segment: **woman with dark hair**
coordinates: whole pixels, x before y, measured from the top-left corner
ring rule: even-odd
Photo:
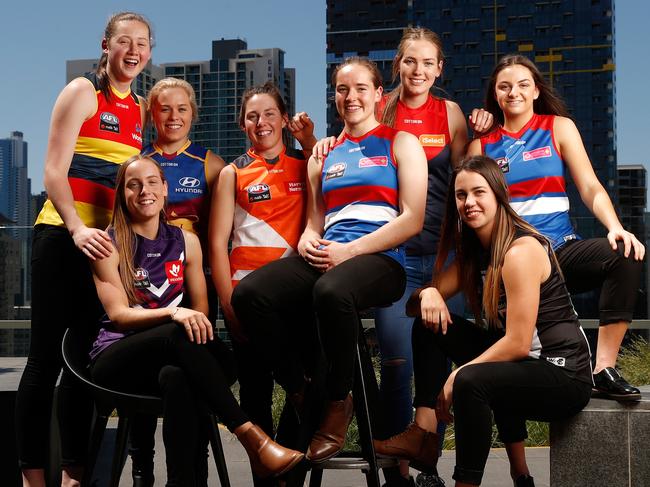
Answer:
[[[640,391],[628,383],[615,368],[619,349],[633,315],[645,251],[643,244],[632,234],[622,227],[607,193],[596,176],[577,129],[562,101],[546,82],[533,62],[521,55],[510,55],[502,58],[493,71],[486,96],[486,107],[495,114],[499,126],[491,133],[471,143],[469,154],[485,154],[495,159],[501,167],[508,183],[513,209],[550,240],[556,253],[569,290],[574,294],[601,287],[599,304],[600,320],[594,377],[595,391],[621,401],[640,400]],[[582,240],[576,233],[570,220],[565,175],[568,170],[585,205],[607,229],[607,237]]]
[[[431,286],[416,291],[409,301],[407,311],[412,316],[418,316],[413,331],[417,418],[427,416],[430,421],[454,421],[456,448],[455,486],[480,485],[483,471],[490,450],[493,413],[502,440],[506,443],[511,466],[511,474],[517,487],[534,486],[525,461],[523,441],[526,437],[526,419],[550,421],[566,418],[580,411],[589,401],[591,390],[591,372],[589,348],[573,307],[558,264],[549,242],[516,214],[509,204],[507,187],[499,167],[492,159],[476,156],[462,161],[453,173],[434,276]],[[464,292],[476,318],[475,324],[449,313],[444,301],[460,291]],[[444,356],[448,356],[459,366],[448,376]],[[453,263],[445,268],[446,259],[452,249],[456,251]],[[453,418],[449,412],[453,404]]]
[[[324,461],[340,452],[352,412],[351,390],[353,377],[353,357],[358,330],[358,310],[391,303],[403,294],[405,282],[403,241],[421,230],[426,194],[426,161],[423,150],[414,136],[382,125],[375,118],[376,104],[380,102],[382,91],[381,77],[375,64],[364,58],[350,58],[336,68],[332,78],[337,110],[345,124],[344,131],[324,162],[312,156],[308,164],[306,227],[298,244],[299,256],[284,258],[259,269],[235,288],[232,301],[238,316],[241,309],[257,317],[258,326],[269,332],[301,303],[316,311],[320,335],[328,365],[326,414],[312,441],[306,456],[315,463]]]
[[[130,392],[161,394],[163,399],[163,438],[165,443],[168,473],[167,485],[190,486],[196,483],[194,464],[198,442],[200,407],[203,403],[211,414],[215,414],[241,442],[250,458],[254,472],[261,476],[278,475],[292,468],[303,457],[301,453],[281,447],[250,421],[240,408],[229,389],[234,380],[227,348],[213,334],[212,325],[207,318],[207,297],[200,244],[196,235],[165,223],[164,208],[168,187],[163,172],[153,159],[137,156],[124,163],[118,173],[113,217],[108,232],[111,239],[111,256],[92,262],[93,276],[106,316],[91,352],[91,375],[98,384]],[[181,307],[186,292],[191,307]]]
[[[232,341],[237,363],[241,407],[268,435],[273,436],[272,403],[274,379],[283,387],[290,399],[303,391],[305,381],[304,358],[312,352],[301,337],[310,333],[311,315],[296,308],[284,323],[258,338],[256,318],[249,316],[247,307],[234,311],[231,297],[239,282],[255,278],[256,270],[272,261],[296,254],[298,240],[303,229],[306,203],[306,174],[307,164],[305,153],[286,145],[287,127],[292,131],[306,152],[310,152],[315,141],[312,122],[305,113],[299,113],[290,121],[281,93],[272,82],[250,88],[243,93],[239,123],[251,143],[251,148],[223,169],[213,201],[209,235],[212,276]],[[254,476],[254,485],[270,485],[272,480],[262,481]]]
[[[47,448],[54,387],[62,367],[61,342],[66,327],[83,328],[90,342],[93,331],[91,324],[96,322],[102,312],[92,281],[88,260],[102,260],[111,254],[110,239],[104,230],[110,221],[116,174],[121,163],[141,151],[145,109],[145,103],[130,90],[130,85],[150,60],[153,37],[149,23],[143,16],[132,12],[121,12],[112,16],[107,23],[102,42],[102,54],[95,74],[74,79],[62,90],[53,108],[45,164],[44,184],[49,197],[36,219],[32,248],[32,309],[30,353],[16,398],[16,427],[18,456],[25,486],[45,486],[44,469],[48,457]],[[58,396],[58,415],[62,453],[62,485],[77,486],[82,475],[92,408],[91,400],[68,372],[64,369]],[[63,306],[73,301],[75,306]]]

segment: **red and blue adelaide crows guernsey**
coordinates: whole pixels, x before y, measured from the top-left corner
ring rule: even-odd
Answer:
[[[107,227],[112,215],[116,177],[120,165],[131,157],[138,154],[142,147],[141,107],[138,97],[130,91],[123,94],[111,86],[111,96],[108,100],[98,87],[95,74],[87,78],[95,90],[97,99],[97,112],[82,124],[77,138],[71,163],[68,173],[68,179],[72,192],[76,212],[86,226],[103,229]],[[36,224],[47,224],[64,227],[64,222],[48,198],[37,218]]]
[[[557,147],[553,133],[554,116],[534,114],[530,121],[517,133],[511,133],[501,127],[481,139],[482,152],[496,161],[502,169],[508,185],[512,209],[550,240],[555,250],[571,240],[579,239],[571,223],[569,216],[569,201],[566,191],[566,166]]]
[[[398,131],[381,124],[361,137],[354,137],[346,133],[335,145],[323,163],[322,174],[322,191],[325,207],[324,239],[344,243],[348,243],[374,231],[396,218],[399,214],[399,195],[397,165],[393,152],[393,142]],[[402,246],[382,252],[404,265],[404,250]]]

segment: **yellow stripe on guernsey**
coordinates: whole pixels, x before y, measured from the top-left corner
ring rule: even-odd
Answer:
[[[105,229],[110,222],[112,214],[112,210],[97,207],[88,203],[74,201],[74,205],[77,213],[86,226],[96,228]],[[38,217],[37,224],[47,224],[57,226],[64,226],[63,222],[52,202],[48,199],[45,203]]]
[[[139,154],[139,150],[133,146],[113,141],[103,139],[87,137],[78,137],[74,152],[80,154],[101,159],[118,164],[121,164],[131,157],[135,155]]]

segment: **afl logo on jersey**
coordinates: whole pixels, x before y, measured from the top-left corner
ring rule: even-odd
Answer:
[[[509,171],[509,159],[506,157],[502,158],[500,158],[495,161],[501,169],[503,173],[508,173]]]
[[[270,188],[267,184],[261,183],[257,183],[259,184],[252,185],[247,188],[248,197],[249,203],[252,203],[271,199]]]
[[[150,286],[149,274],[147,270],[143,268],[137,268],[134,272],[134,286],[137,288],[146,288]]]
[[[119,118],[115,115],[109,112],[102,112],[100,115],[100,130],[102,130],[116,133],[120,133],[119,122]]]
[[[344,175],[346,168],[346,163],[344,162],[334,164],[328,168],[325,174],[325,180],[342,177]]]

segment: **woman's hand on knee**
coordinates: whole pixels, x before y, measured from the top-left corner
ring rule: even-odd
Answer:
[[[443,335],[446,334],[448,325],[454,322],[452,320],[444,299],[438,290],[433,287],[427,287],[420,291],[419,295],[421,316],[423,324],[435,332],[441,331]]]
[[[212,325],[206,316],[201,312],[187,308],[179,307],[172,311],[171,318],[172,320],[184,328],[190,341],[200,344],[204,344],[209,340],[213,340],[213,329]]]
[[[635,260],[639,261],[643,260],[645,253],[645,246],[637,239],[635,235],[621,228],[620,229],[608,231],[607,238],[613,250],[617,250],[617,241],[622,241],[624,248],[624,255],[626,258],[630,255],[630,251],[632,251],[632,256]]]

